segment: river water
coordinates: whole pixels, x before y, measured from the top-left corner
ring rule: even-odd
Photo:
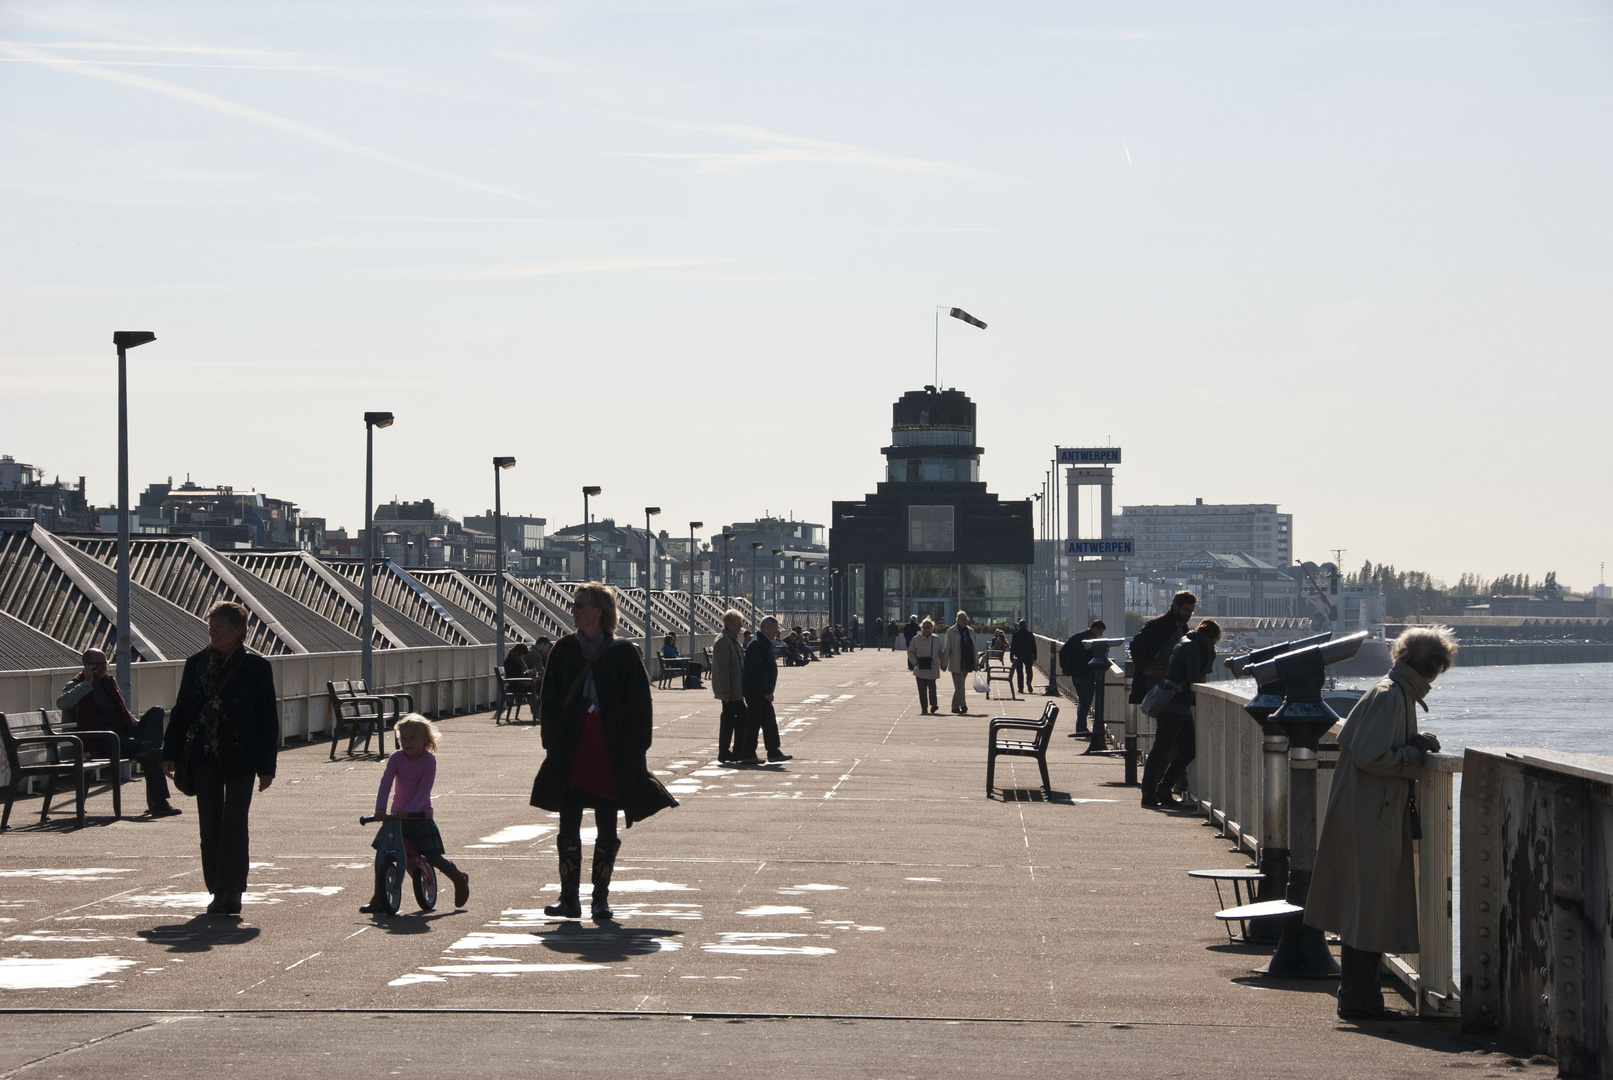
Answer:
[[[1428,712],[1419,714],[1418,728],[1438,735],[1444,753],[1460,753],[1467,747],[1534,747],[1573,753],[1613,755],[1613,664],[1565,664],[1455,668],[1436,679],[1426,701]],[[1339,687],[1368,688],[1376,682],[1375,678],[1338,678]],[[1254,686],[1252,679],[1220,684],[1252,695]]]

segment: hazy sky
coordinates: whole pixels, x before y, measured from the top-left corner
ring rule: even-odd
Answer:
[[[258,488],[350,528],[362,523],[363,410],[394,410],[398,424],[377,434],[377,496],[429,497],[457,516],[491,506],[491,455],[519,457],[504,481],[505,507],[568,524],[580,519],[580,484],[602,485],[595,511],[633,521],[653,502],[671,531],[781,511],[824,522],[831,502],[874,490],[895,397],[931,381],[935,304],[964,306],[991,327],[941,326],[940,377],[979,403],[982,478],[1004,498],[1038,491],[1053,445],[1123,445],[1116,503],[1272,501],[1294,514],[1298,557],[1384,561],[1441,574],[1551,571],[1585,589],[1613,550],[1608,413],[1613,312],[1613,7],[1606,3],[1228,4],[341,3],[110,3],[0,2],[0,451],[89,483],[93,501],[112,502],[116,474],[114,329],[153,329],[159,340],[130,354],[134,489],[167,476]]]

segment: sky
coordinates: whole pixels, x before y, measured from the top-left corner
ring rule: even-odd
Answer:
[[[309,2],[0,2],[0,452],[88,484],[92,502],[116,500],[116,329],[152,329],[158,341],[129,353],[132,486],[183,478],[260,490],[351,529],[363,524],[364,410],[392,410],[398,422],[375,436],[377,498],[428,499],[458,517],[492,506],[492,455],[518,457],[502,480],[505,510],[575,524],[584,483],[602,486],[594,512],[632,522],[656,504],[669,531],[781,513],[823,523],[832,502],[875,490],[895,398],[939,377],[978,402],[983,481],[1004,499],[1040,492],[1053,446],[1121,445],[1115,503],[1272,502],[1294,515],[1296,557],[1393,564],[1446,577],[1524,572],[1588,589],[1613,549],[1606,414],[1613,383],[1613,5],[1585,3],[1142,4]],[[989,324],[980,330],[934,312],[959,305]]]

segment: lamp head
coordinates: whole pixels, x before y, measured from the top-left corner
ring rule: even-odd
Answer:
[[[116,331],[113,336],[113,344],[120,349],[125,349],[137,347],[155,340],[155,333],[148,331]]]
[[[389,412],[365,412],[364,418],[366,425],[375,427],[384,428],[391,426],[394,421],[394,415]]]
[[[697,521],[692,521],[688,524],[691,530],[696,530],[703,527],[703,522]]]
[[[658,516],[661,512],[661,507],[646,507],[645,512],[647,516]]]
[[[512,467],[516,464],[516,458],[507,456],[501,457],[493,457],[493,465],[499,469],[508,469]]]
[[[771,553],[775,556],[783,555],[783,549],[773,549]]]
[[[722,535],[722,539],[725,541],[731,541],[737,538],[737,533],[725,530]]]
[[[753,550],[758,550],[758,551],[764,547],[764,542],[753,542],[752,544]]]
[[[584,486],[582,489],[582,493],[586,496],[598,496],[601,492],[601,487],[597,486]]]

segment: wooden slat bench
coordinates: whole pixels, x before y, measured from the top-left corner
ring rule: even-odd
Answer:
[[[0,712],[0,742],[3,746],[7,771],[5,782],[5,805],[0,817],[0,831],[8,828],[14,800],[22,786],[32,777],[43,777],[45,784],[40,819],[42,824],[48,820],[50,806],[59,779],[71,779],[75,788],[77,827],[84,827],[88,786],[87,769],[94,767],[86,758],[83,740],[78,735],[50,733],[39,713],[28,714],[31,719],[11,721]]]

